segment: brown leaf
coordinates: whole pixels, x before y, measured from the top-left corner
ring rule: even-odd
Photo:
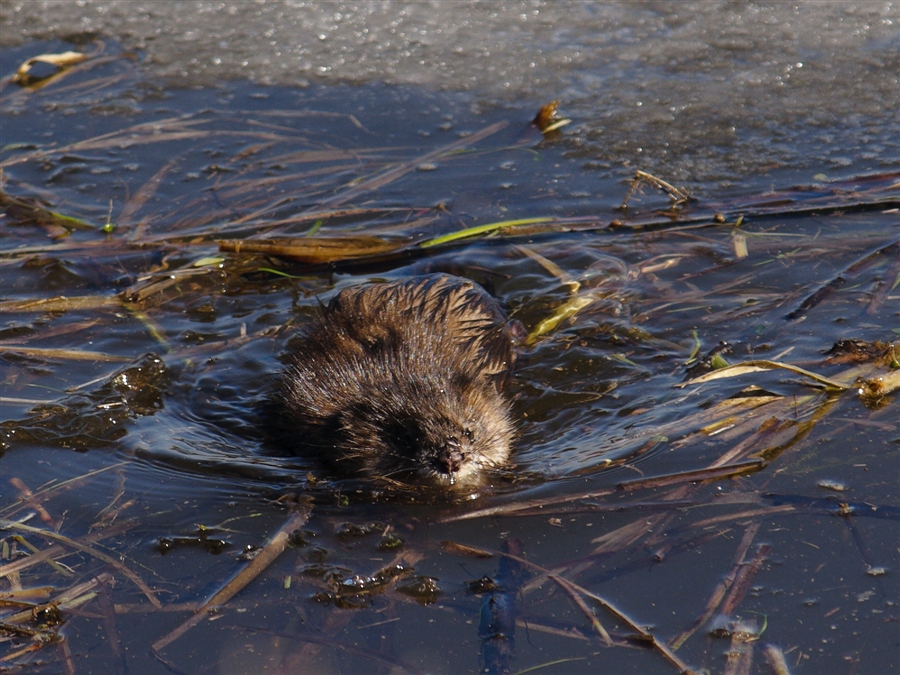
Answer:
[[[553,100],[540,109],[533,122],[544,135],[548,134],[553,131],[555,131],[571,122],[571,120],[563,118],[558,114],[558,110],[559,100]]]
[[[19,68],[13,78],[13,82],[25,87],[29,87],[58,73],[64,69],[81,62],[88,58],[87,54],[71,51],[55,54],[43,54],[27,59]],[[53,73],[36,76],[30,72],[35,63],[45,63],[56,67],[57,71]]]
[[[259,240],[224,240],[218,242],[220,251],[237,253],[244,252],[271,255],[309,264],[321,264],[394,252],[404,246],[404,242],[387,240],[377,237],[358,236],[354,237],[313,237]]]

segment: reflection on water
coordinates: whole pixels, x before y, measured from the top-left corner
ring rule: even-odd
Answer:
[[[113,605],[88,616],[64,612],[66,641],[88,670],[164,671],[149,650],[244,565],[237,552],[262,545],[286,521],[289,503],[311,510],[289,549],[210,621],[156,649],[171,664],[214,663],[221,671],[314,669],[329,672],[478,669],[485,659],[497,673],[565,659],[569,671],[673,672],[663,648],[617,649],[648,624],[659,641],[681,642],[676,658],[718,672],[738,645],[733,626],[762,631],[798,671],[884,672],[897,665],[889,626],[896,612],[896,410],[891,398],[867,405],[851,392],[835,394],[785,371],[756,373],[681,388],[689,366],[724,340],[732,344],[728,360],[779,360],[852,383],[854,364],[827,362],[823,353],[841,338],[889,341],[898,331],[896,174],[775,192],[766,185],[727,200],[699,173],[703,198],[672,214],[666,196],[647,188],[621,212],[632,169],[596,171],[570,155],[583,130],[552,141],[530,127],[531,103],[471,113],[467,96],[380,87],[281,89],[245,85],[189,91],[156,89],[120,59],[32,94],[6,89],[3,155],[7,218],[3,224],[2,441],[3,486],[0,515],[116,550],[170,611],[153,612],[150,597],[124,570],[82,548],[63,562],[86,579],[111,570]],[[468,275],[494,293],[535,336],[513,386],[520,433],[513,466],[478,494],[454,501],[336,477],[307,459],[279,456],[264,447],[257,414],[291,334],[341,287],[436,270]],[[413,242],[493,221],[552,216],[557,220],[377,260],[311,267],[256,253],[222,253],[216,240],[280,236],[377,235]],[[578,596],[607,627],[609,643],[562,590],[531,563],[612,601],[640,625],[615,617],[588,595]],[[219,555],[190,545],[160,554],[158,538],[195,535],[201,525],[229,544]],[[715,481],[634,482],[720,466],[740,468]],[[60,570],[33,565],[20,571],[22,586],[67,584]],[[528,561],[514,573],[496,557],[504,539]],[[516,629],[524,637],[495,649],[496,625]],[[725,603],[703,614],[721,579],[729,577]],[[517,587],[516,592],[470,583],[487,576]],[[92,647],[100,615],[106,616],[104,646]],[[508,606],[479,628],[484,607]],[[115,97],[133,101],[129,110],[103,108]],[[40,533],[27,532],[35,547],[49,546]],[[709,638],[711,624],[730,629]]]

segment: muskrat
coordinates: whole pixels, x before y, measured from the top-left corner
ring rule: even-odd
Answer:
[[[476,283],[455,276],[434,274],[342,290],[291,345],[288,362],[277,382],[273,395],[275,423],[280,439],[296,450],[313,450],[340,467],[360,475],[398,480],[411,479],[449,487],[481,483],[485,471],[502,466],[508,459],[514,434],[509,402],[502,392],[515,360],[514,332],[498,302]]]

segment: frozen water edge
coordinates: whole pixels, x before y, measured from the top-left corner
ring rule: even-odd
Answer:
[[[91,35],[118,40],[128,49],[140,50],[151,75],[189,86],[213,85],[228,79],[297,87],[310,83],[389,83],[471,92],[474,106],[526,103],[535,109],[550,99],[561,99],[565,113],[576,120],[566,133],[572,156],[585,159],[588,168],[603,169],[613,164],[661,171],[674,180],[727,184],[780,167],[807,183],[820,173],[830,177],[890,169],[900,163],[900,4],[889,2],[726,3],[460,2],[221,2],[161,0],[155,2],[28,0],[1,5],[2,45]]]

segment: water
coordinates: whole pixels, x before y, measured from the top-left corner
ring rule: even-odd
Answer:
[[[479,671],[487,642],[479,623],[486,596],[469,591],[469,581],[502,575],[498,558],[474,558],[442,541],[497,551],[506,538],[519,539],[527,559],[611,601],[664,642],[686,631],[729,570],[757,569],[730,615],[764,625],[750,672],[769,672],[760,651],[769,642],[784,651],[792,672],[880,673],[896,669],[898,432],[893,398],[874,404],[817,390],[787,372],[759,373],[679,389],[695,344],[704,353],[725,339],[735,346],[728,360],[771,358],[839,378],[851,365],[823,363],[823,352],[840,338],[889,341],[898,333],[896,176],[873,177],[898,169],[897,6],[889,3],[775,5],[675,4],[272,4],[153,3],[140,13],[129,3],[5,3],[0,10],[5,74],[27,57],[105,37],[102,60],[32,94],[7,84],[2,93],[4,189],[94,225],[71,233],[9,213],[2,226],[2,515],[78,539],[118,524],[128,528],[101,542],[156,591],[167,611],[157,611],[123,571],[82,552],[64,558],[75,578],[40,564],[20,572],[23,587],[53,584],[59,592],[108,570],[117,583],[79,610],[64,610],[63,634],[76,672],[168,672],[161,659],[186,672]],[[571,279],[595,300],[534,343],[512,386],[519,433],[514,466],[492,478],[492,486],[455,502],[424,493],[395,493],[334,475],[307,459],[274,454],[261,440],[256,412],[293,330],[343,286],[437,269],[465,274],[487,286],[531,330],[572,297]],[[557,672],[678,672],[656,650],[605,646],[569,597],[532,567],[521,581],[511,672],[541,665]],[[424,238],[498,220],[553,216],[566,221],[373,264],[311,268],[257,255],[220,254],[216,239],[304,234],[316,223],[302,214],[352,209],[323,219],[319,234]],[[245,565],[237,557],[246,546],[260,546],[286,521],[288,496],[315,499],[303,536],[220,612],[152,655],[150,649]],[[702,468],[740,448],[735,461],[762,454],[768,463],[749,475],[697,485],[615,490],[630,480]],[[709,636],[714,617],[675,652],[693,668],[723,673],[732,638]],[[330,579],[369,576],[399,561],[415,570],[379,595],[336,597]],[[666,196],[648,186],[618,211],[635,169],[650,171],[699,197],[672,221]],[[573,123],[546,140],[528,122],[553,97]],[[158,537],[196,537],[198,524],[229,544],[220,554],[186,542],[163,556]],[[753,384],[775,398],[723,420],[722,406]],[[415,576],[432,578],[440,589],[434,604],[396,588]],[[587,597],[586,603],[621,645],[633,632]],[[37,652],[44,673],[63,670],[66,650],[51,646]],[[410,170],[377,188],[364,182],[397,165]],[[487,128],[493,132],[459,151],[426,158]],[[45,522],[13,477],[44,497]],[[822,287],[833,292],[791,320],[786,318]],[[100,354],[89,359],[21,350],[34,347]],[[734,565],[743,538],[760,567]],[[108,143],[57,150],[108,133],[120,133]],[[62,297],[55,307],[24,308],[21,303]],[[345,526],[375,523],[368,533],[347,537]],[[399,551],[380,546],[391,532],[405,542]],[[507,513],[458,520],[480,508]],[[748,256],[740,256],[735,234],[746,236]],[[541,501],[530,516],[508,512]],[[796,210],[838,202],[847,209]]]
[[[516,2],[260,3],[174,2],[170,0],[140,7],[128,2],[8,2],[1,9],[3,46],[23,44],[25,40],[115,38],[138,53],[143,65],[157,76],[179,86],[216,86],[224,81],[248,80],[267,85],[304,86],[317,83],[365,85],[375,83],[411,85],[432,91],[470,91],[469,106],[481,110],[528,101],[534,108],[557,98],[575,122],[565,140],[570,156],[579,158],[586,170],[608,176],[634,166],[663,173],[677,180],[720,189],[731,185],[807,182],[818,173],[839,177],[897,166],[900,122],[900,10],[895,2],[763,3],[690,2],[668,3]]]

